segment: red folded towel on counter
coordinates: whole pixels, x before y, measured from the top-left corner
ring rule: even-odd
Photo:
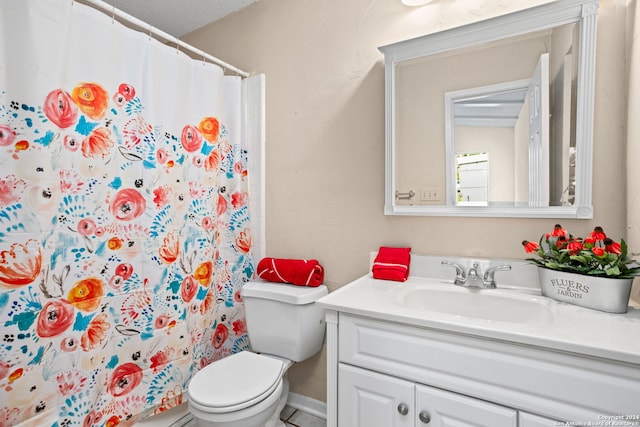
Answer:
[[[410,259],[410,254],[411,248],[384,247],[380,247],[372,267],[372,271],[374,279],[390,280],[403,282],[406,281],[409,275]]]
[[[322,284],[324,277],[324,269],[317,260],[284,259],[267,257],[259,261],[257,268],[257,275],[263,279],[271,282],[284,283],[288,283],[301,286],[308,286],[315,287]]]

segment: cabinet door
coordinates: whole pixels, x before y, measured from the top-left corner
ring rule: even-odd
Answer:
[[[562,424],[562,422],[532,414],[524,412],[519,412],[519,427],[556,427]]]
[[[338,371],[338,427],[413,427],[415,418],[414,403],[415,383],[344,364],[340,364]]]
[[[516,410],[458,394],[427,386],[416,385],[416,426],[447,427],[517,427],[517,414]]]

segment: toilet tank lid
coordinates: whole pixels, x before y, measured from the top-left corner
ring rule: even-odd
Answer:
[[[324,284],[316,287],[300,286],[289,284],[268,282],[263,280],[254,280],[245,283],[241,291],[243,298],[259,298],[279,301],[290,304],[298,305],[309,304],[328,294],[328,289]]]

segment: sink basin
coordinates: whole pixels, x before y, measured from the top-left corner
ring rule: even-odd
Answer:
[[[550,302],[543,297],[508,291],[485,289],[480,290],[457,287],[453,285],[428,286],[409,286],[398,292],[396,300],[401,306],[411,309],[431,311],[461,317],[484,320],[490,322],[529,323],[549,323],[552,319],[552,313],[548,306]]]

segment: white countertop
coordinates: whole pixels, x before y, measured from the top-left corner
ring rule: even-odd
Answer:
[[[611,314],[563,303],[541,296],[536,289],[497,285],[499,289],[474,291],[519,297],[534,298],[544,305],[545,318],[539,322],[516,322],[488,320],[432,311],[401,303],[402,295],[411,287],[419,286],[424,289],[431,287],[435,290],[448,290],[450,286],[462,292],[467,291],[452,284],[453,274],[449,280],[411,276],[407,282],[398,282],[373,279],[371,275],[364,276],[342,287],[317,301],[320,306],[326,309],[411,325],[445,331],[586,355],[640,365],[640,309],[630,307],[627,314]]]

